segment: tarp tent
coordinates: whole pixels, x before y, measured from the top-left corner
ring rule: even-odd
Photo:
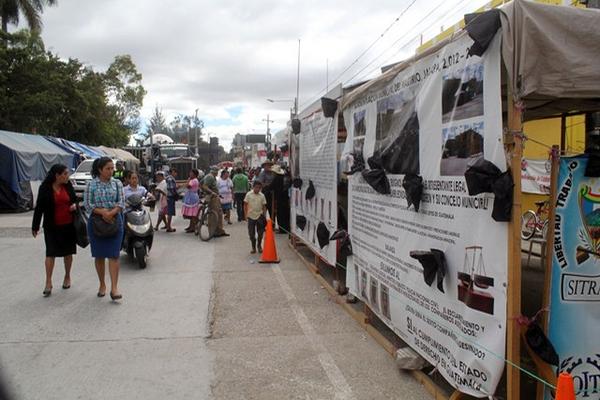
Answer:
[[[96,150],[91,147],[84,144],[72,141],[65,139],[61,138],[57,140],[59,140],[65,145],[69,147],[75,151],[82,154],[87,158],[95,159],[103,156],[104,155],[101,151]]]
[[[74,149],[70,146],[62,141],[62,139],[54,137],[48,136],[43,137],[66,152],[73,155],[73,160],[71,165],[67,165],[74,170],[79,164],[83,159],[80,151]]]
[[[36,181],[43,180],[52,165],[59,163],[69,166],[73,164],[74,155],[66,151],[47,140],[42,136],[17,133],[0,130],[0,181],[2,196],[0,196],[0,209],[7,210],[14,210],[22,207],[18,205],[24,202],[23,196],[30,196],[31,189],[27,190],[29,181]]]
[[[129,152],[121,149],[107,147],[103,146],[97,147],[100,149],[110,157],[117,159],[121,161],[125,162],[126,169],[133,170],[137,171],[139,168],[140,160]]]

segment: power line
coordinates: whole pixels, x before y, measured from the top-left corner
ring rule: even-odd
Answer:
[[[389,57],[382,63],[373,69],[369,71],[359,79],[360,80],[365,78],[375,71],[379,69],[386,64],[400,52],[409,46],[412,42],[420,37],[421,33],[419,33],[408,41],[393,54]],[[378,56],[349,79],[344,82],[344,84],[347,84],[359,74],[371,65],[376,60],[388,51],[394,46],[402,39],[407,35],[400,38]],[[429,29],[441,20],[446,17],[446,13],[442,13],[444,14],[438,18],[425,29]],[[461,0],[456,4],[451,6],[450,8],[460,7],[466,0]],[[407,32],[411,31],[415,27],[422,23],[430,15],[428,15],[420,21],[410,29]]]
[[[332,86],[354,65],[380,40],[385,36],[385,35],[400,19],[416,2],[418,0],[413,0],[392,22],[361,54],[352,62],[332,81]],[[326,89],[322,89],[318,94],[322,93]],[[303,106],[307,104],[305,101],[302,105]],[[311,99],[315,97],[313,96]]]
[[[407,37],[409,32],[416,28],[426,20],[433,15],[433,13],[444,1],[439,3],[432,9],[418,22],[410,28],[386,49],[350,78],[342,84],[346,84],[371,65],[378,59],[386,53],[399,42],[403,39]],[[461,6],[466,0],[460,0],[450,6],[439,18],[424,29],[421,32],[428,30],[435,24],[445,17],[450,10]],[[321,91],[309,98],[309,100],[303,103],[302,107],[313,102],[316,99],[324,92],[324,88]],[[392,58],[414,40],[419,37],[421,33],[419,33],[402,47],[401,47],[399,51],[392,55]],[[344,74],[349,68],[346,68],[342,74],[340,74],[336,80]],[[370,74],[381,67],[378,67],[368,72]],[[390,56],[385,62],[391,58]]]

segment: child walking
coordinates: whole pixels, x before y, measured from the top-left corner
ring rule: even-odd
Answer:
[[[252,247],[251,254],[255,254],[258,246],[258,252],[262,254],[262,241],[266,223],[266,215],[265,217],[267,201],[264,195],[261,191],[262,187],[262,183],[256,180],[253,184],[253,189],[247,193],[244,199],[244,220],[246,220],[248,224],[248,231],[251,244]]]

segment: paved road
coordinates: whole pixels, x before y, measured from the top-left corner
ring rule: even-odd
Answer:
[[[202,399],[210,396],[212,356],[207,349],[209,299],[211,294],[214,243],[201,243],[192,235],[158,233],[147,270],[138,270],[123,254],[120,286],[125,299],[121,303],[113,303],[108,296],[101,299],[96,297],[98,285],[89,249],[79,249],[74,263],[72,288],[68,290],[61,290],[63,271],[61,264],[55,270],[53,295],[47,299],[41,296],[44,283],[43,270],[44,246],[42,236],[35,240],[29,234],[31,215],[10,216],[2,215],[0,219],[0,245],[2,280],[0,295],[0,359],[3,375],[8,377],[19,399]]]
[[[226,227],[233,235],[206,243],[182,233],[183,221],[178,222],[176,235],[158,232],[148,270],[139,270],[123,256],[121,288],[125,299],[119,304],[96,297],[97,280],[88,249],[79,252],[75,262],[72,289],[61,290],[62,272],[60,267],[55,271],[54,290],[50,298],[43,298],[43,239],[32,240],[29,231],[30,215],[0,216],[0,266],[3,284],[0,293],[0,352],[1,371],[21,399],[288,399],[430,399],[429,394],[410,376],[399,372],[392,358],[335,303],[287,246],[285,236],[278,235],[278,249],[282,262],[278,265],[258,264],[256,256],[250,254],[244,223]]]

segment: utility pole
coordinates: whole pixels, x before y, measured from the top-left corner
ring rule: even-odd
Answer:
[[[266,139],[267,147],[267,151],[270,152],[271,150],[271,141],[270,126],[270,122],[274,122],[274,121],[269,119],[269,114],[267,114],[267,118],[262,120],[264,123],[266,120],[267,126]]]
[[[299,86],[300,66],[300,47],[301,41],[302,40],[298,39],[298,51],[297,72],[297,79],[296,92],[296,96],[294,104],[294,112],[296,117],[298,116],[298,112],[299,92]]]

